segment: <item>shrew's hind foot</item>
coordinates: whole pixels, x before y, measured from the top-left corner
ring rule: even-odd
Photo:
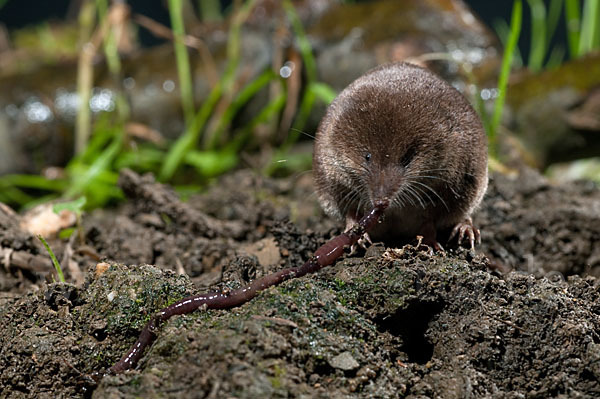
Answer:
[[[445,251],[443,247],[437,240],[437,234],[434,223],[430,220],[428,220],[422,224],[419,230],[419,234],[417,236],[418,243],[417,247],[427,247],[431,249],[429,252],[431,253],[434,251],[441,252]]]
[[[460,246],[467,237],[471,249],[475,249],[475,243],[481,244],[481,239],[480,230],[476,228],[473,224],[472,220],[469,216],[468,218],[461,222],[456,225],[453,229],[449,237],[448,241],[452,240],[456,236],[458,236],[457,241]]]
[[[416,246],[419,250],[423,250],[431,255],[435,252],[445,252],[445,250],[441,244],[437,240],[433,239],[433,240],[429,238],[419,235],[416,237],[417,241]]]

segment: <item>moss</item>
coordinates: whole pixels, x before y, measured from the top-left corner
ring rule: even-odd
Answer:
[[[87,293],[86,304],[81,311],[91,311],[107,322],[106,330],[110,335],[126,330],[140,330],[154,313],[160,309],[188,295],[190,284],[188,280],[172,273],[165,273],[154,267],[145,265],[128,267],[120,264],[113,265],[98,278],[93,280]],[[87,316],[84,314],[77,314],[78,319]]]
[[[550,94],[566,87],[575,89],[581,91],[588,91],[600,81],[600,53],[596,52],[580,58],[572,60],[562,64],[560,68],[553,69],[549,69],[533,76],[529,76],[525,79],[521,79],[517,82],[510,85],[507,90],[507,104],[516,109],[518,109],[534,99],[543,98],[547,98]]]
[[[282,388],[283,384],[282,383],[282,379],[286,374],[286,373],[285,369],[279,366],[279,364],[275,364],[273,367],[273,376],[269,378],[270,382],[274,389],[278,389]]]
[[[335,8],[335,12],[331,12],[323,16],[316,25],[311,28],[310,33],[312,35],[330,40],[338,40],[349,35],[352,30],[359,26],[364,33],[365,46],[367,47],[393,36],[410,32],[416,29],[414,25],[414,16],[398,11],[403,8],[402,5],[392,0],[375,3],[366,3],[354,4],[350,6]]]

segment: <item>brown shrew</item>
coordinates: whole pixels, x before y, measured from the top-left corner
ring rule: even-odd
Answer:
[[[384,221],[371,233],[376,239],[424,237],[423,242],[437,249],[443,249],[437,240],[437,232],[452,229],[451,237],[457,234],[459,243],[468,238],[471,245],[480,240],[480,233],[472,224],[471,214],[481,201],[487,187],[487,141],[481,121],[469,102],[452,86],[426,69],[406,63],[393,63],[374,68],[357,79],[341,92],[329,107],[318,128],[314,146],[313,170],[319,201],[326,213],[335,218],[346,221],[347,228],[351,226],[379,201],[389,202]]]

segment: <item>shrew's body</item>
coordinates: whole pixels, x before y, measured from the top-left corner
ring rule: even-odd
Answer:
[[[345,221],[348,227],[381,200],[390,202],[384,221],[372,234],[382,238],[391,236],[412,238],[421,234],[427,244],[440,248],[435,233],[446,228],[460,233],[459,241],[466,232],[473,246],[474,240],[479,239],[479,231],[472,225],[471,214],[481,201],[487,187],[487,148],[484,130],[477,114],[465,98],[449,84],[425,69],[406,63],[382,65],[369,71],[345,88],[329,107],[318,129],[314,147],[313,169],[318,197],[323,209],[331,216]]]

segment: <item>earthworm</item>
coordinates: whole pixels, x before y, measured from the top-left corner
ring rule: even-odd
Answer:
[[[284,281],[318,271],[324,267],[332,264],[343,254],[344,250],[357,243],[361,236],[371,229],[377,224],[388,205],[388,201],[380,201],[351,229],[332,239],[317,249],[313,256],[301,266],[297,267],[284,269],[255,280],[248,285],[226,293],[220,292],[215,292],[187,297],[161,310],[151,318],[143,329],[139,337],[135,343],[121,359],[108,369],[108,373],[117,374],[134,367],[142,356],[145,350],[156,339],[156,332],[161,323],[175,315],[187,314],[201,307],[207,309],[227,309],[239,306],[251,300],[261,291],[272,286],[278,285]]]

